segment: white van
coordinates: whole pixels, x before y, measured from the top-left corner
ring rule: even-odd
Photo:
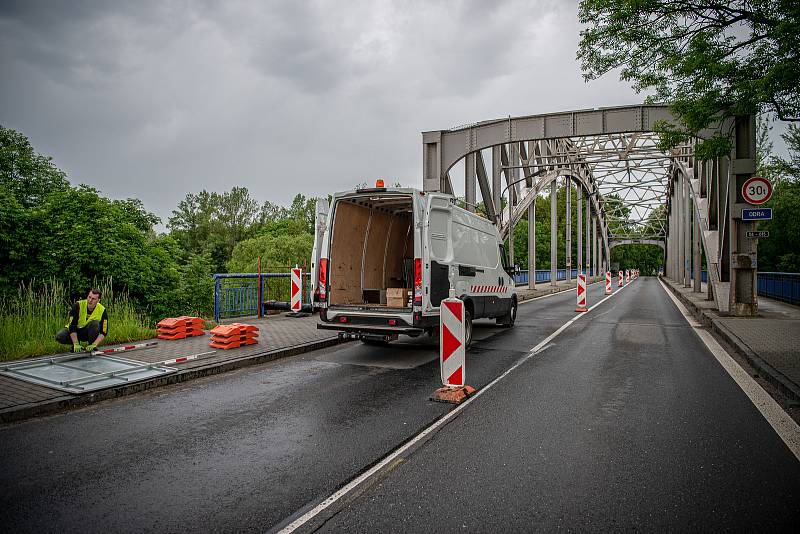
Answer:
[[[314,306],[320,309],[320,329],[339,330],[342,336],[380,344],[396,339],[400,333],[414,337],[425,333],[438,338],[440,301],[447,297],[452,282],[456,296],[464,301],[466,310],[465,325],[468,347],[472,337],[472,319],[494,317],[499,325],[513,326],[517,311],[517,300],[512,273],[495,225],[482,217],[456,206],[453,195],[423,192],[415,189],[382,187],[379,181],[378,187],[338,193],[333,196],[330,205],[324,199],[317,204],[317,230],[312,258],[312,289]]]

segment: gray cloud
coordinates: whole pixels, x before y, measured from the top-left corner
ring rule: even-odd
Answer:
[[[612,77],[584,85],[575,56],[579,32],[576,3],[559,1],[453,2],[359,0],[350,2],[100,2],[0,2],[0,123],[24,132],[39,151],[53,156],[74,183],[89,183],[113,198],[137,197],[165,220],[185,193],[205,189],[222,191],[239,184],[248,187],[256,198],[286,205],[296,193],[322,195],[380,177],[414,186],[421,185],[421,131],[505,116],[634,103],[643,99]]]

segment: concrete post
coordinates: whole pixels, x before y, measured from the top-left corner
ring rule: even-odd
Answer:
[[[572,188],[568,175],[565,179],[566,194],[565,213],[566,220],[565,221],[565,243],[566,253],[565,257],[566,261],[566,280],[571,282],[572,258],[572,221],[571,198],[571,192]]]
[[[535,289],[536,287],[535,275],[536,271],[536,227],[535,214],[536,200],[535,198],[528,208],[528,265],[528,285],[529,289]]]
[[[582,186],[579,182],[576,186],[576,201],[577,223],[577,268],[579,272],[583,270],[583,262],[582,235],[583,231],[582,224],[583,215],[582,206]]]
[[[551,278],[551,286],[555,287],[557,284],[557,247],[558,243],[557,226],[557,180],[554,179],[551,183],[551,192],[550,196],[551,212],[551,260],[550,264]]]

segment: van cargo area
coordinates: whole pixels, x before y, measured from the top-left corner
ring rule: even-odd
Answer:
[[[413,203],[410,195],[392,195],[379,193],[337,200],[333,208],[329,255],[329,306],[356,306],[360,308],[409,308],[414,281]]]

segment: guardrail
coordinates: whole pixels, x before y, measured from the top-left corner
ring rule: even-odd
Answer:
[[[262,303],[269,300],[285,302],[290,301],[290,272],[284,273],[227,273],[214,275],[214,319],[217,323],[223,318],[231,318],[258,315],[259,311],[259,287]],[[303,273],[304,283],[303,296],[306,300],[310,294],[310,273]]]
[[[757,272],[757,291],[758,295],[783,301],[795,305],[800,305],[800,273],[764,272]]]
[[[543,283],[551,281],[551,271],[549,270],[535,270],[535,283]],[[515,276],[515,285],[521,285],[528,284],[529,280],[529,270],[520,270]],[[566,280],[566,269],[557,269],[557,280]],[[573,279],[577,278],[578,270],[573,268],[571,278]]]

